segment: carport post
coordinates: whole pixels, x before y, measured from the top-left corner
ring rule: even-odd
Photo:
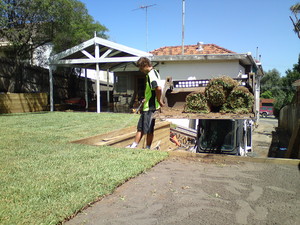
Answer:
[[[99,67],[99,63],[97,63],[96,66],[96,71],[97,81],[96,83],[97,89],[96,88],[97,93],[97,113],[100,113],[101,112],[101,108],[100,103],[101,105],[100,98],[100,78]]]
[[[100,103],[101,105],[100,98],[100,76],[99,72],[100,68],[99,67],[99,63],[96,63],[96,72],[97,80],[96,84],[97,88],[96,87],[97,93],[97,113],[100,113],[101,109]],[[98,59],[100,58],[100,51],[99,44],[96,44],[95,42],[95,58]],[[95,38],[96,36],[96,31],[95,33]]]
[[[107,69],[107,100],[108,108],[109,110],[110,97],[109,92],[110,94],[110,90],[109,81],[110,83],[109,74],[109,69]]]
[[[88,82],[87,77],[87,69],[85,69],[85,97],[86,107],[85,107],[87,111],[89,106],[88,103],[88,84],[87,80]]]
[[[54,110],[53,94],[53,71],[52,73],[53,69],[51,65],[49,68],[49,83],[50,91],[49,89],[50,95],[50,111],[53,112]]]

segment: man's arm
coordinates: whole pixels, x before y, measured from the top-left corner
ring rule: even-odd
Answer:
[[[161,97],[162,97],[162,88],[159,86],[158,85],[155,89],[156,96],[157,100],[159,103],[162,108],[164,105],[164,104]]]

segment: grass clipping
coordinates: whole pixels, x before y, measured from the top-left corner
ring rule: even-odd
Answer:
[[[217,78],[212,78],[205,89],[204,93],[200,92],[194,92],[190,94],[186,97],[186,103],[184,112],[193,113],[207,113],[211,112],[232,113],[242,114],[251,112],[253,107],[254,102],[254,98],[252,93],[246,87],[238,86],[238,82],[230,77],[226,76],[221,77]]]

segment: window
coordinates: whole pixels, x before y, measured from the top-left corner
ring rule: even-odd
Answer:
[[[201,120],[200,125],[203,132],[199,140],[200,148],[205,150],[233,150],[235,146],[235,144],[234,121],[228,120]]]
[[[127,76],[123,76],[125,75],[121,76],[116,76],[116,92],[119,93],[126,92],[128,88],[127,87]]]
[[[273,103],[262,103],[262,106],[269,106],[273,107]]]

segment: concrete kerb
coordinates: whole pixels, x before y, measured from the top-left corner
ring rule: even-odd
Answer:
[[[229,155],[209,154],[201,153],[195,153],[183,151],[168,151],[170,157],[171,156],[175,157],[192,158],[198,158],[214,160],[230,161],[245,162],[265,163],[276,164],[292,165],[297,166],[300,164],[300,160],[298,159],[275,158],[268,158],[248,157]]]

